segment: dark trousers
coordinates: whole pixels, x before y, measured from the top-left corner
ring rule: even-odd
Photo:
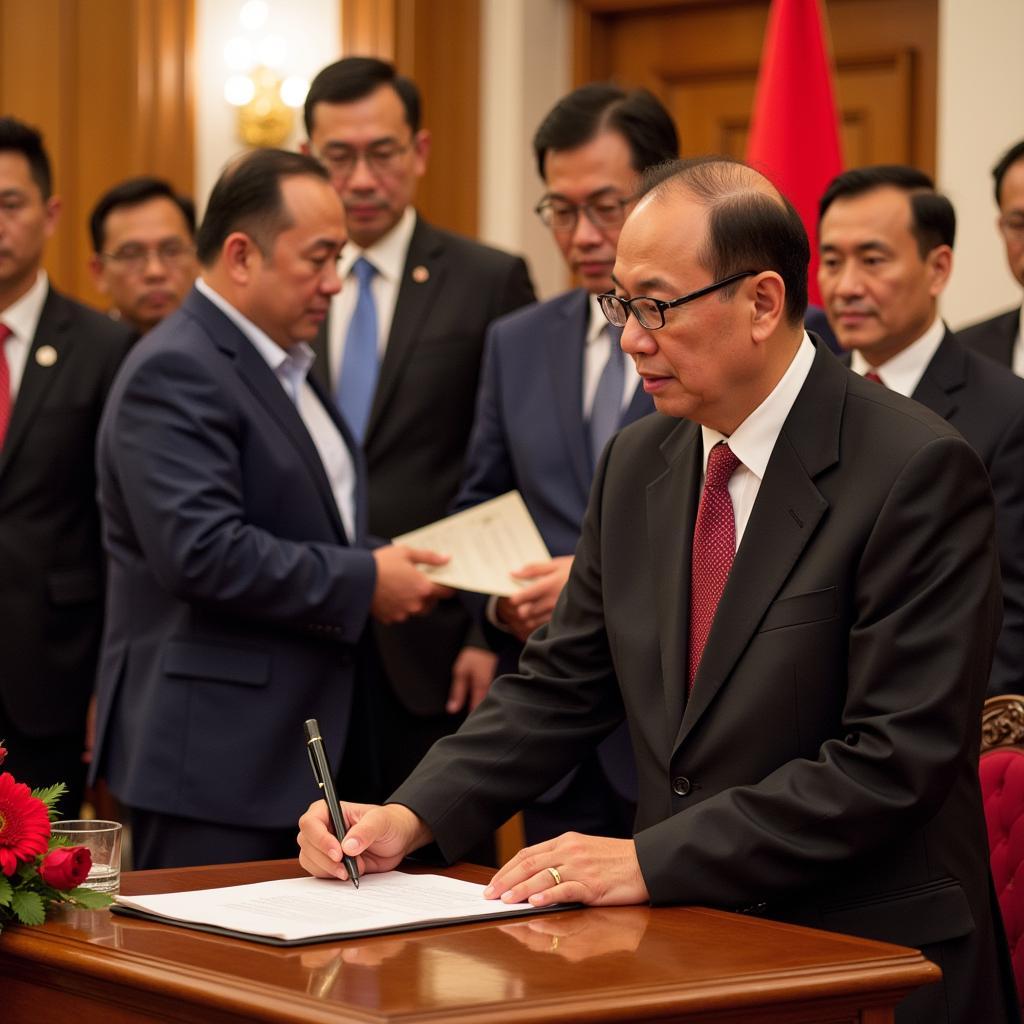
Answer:
[[[297,819],[304,808],[296,808],[296,826],[285,829],[265,829],[230,826],[130,807],[133,869],[139,870],[278,859],[297,858],[299,852],[296,840],[298,830]]]
[[[33,788],[42,788],[62,781],[67,787],[67,792],[57,805],[62,817],[72,819],[79,817],[83,800],[86,770],[86,766],[82,761],[84,738],[82,732],[67,736],[45,737],[30,736],[17,729],[0,707],[0,744],[9,751],[0,771],[9,772],[16,780]]]

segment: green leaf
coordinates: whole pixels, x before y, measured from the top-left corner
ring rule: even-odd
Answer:
[[[98,892],[85,887],[77,887],[66,894],[66,898],[84,909],[103,909],[113,904],[113,899],[110,895]]]
[[[43,900],[38,894],[33,892],[16,891],[12,899],[12,908],[19,921],[25,925],[41,925],[45,919],[45,910]]]
[[[0,907],[6,907],[10,905],[13,894],[13,889],[11,884],[6,876],[0,874]]]
[[[53,812],[54,805],[60,797],[67,792],[67,786],[63,783],[58,783],[51,786],[33,789],[31,795],[35,798],[43,802],[51,812],[51,821],[57,816]]]

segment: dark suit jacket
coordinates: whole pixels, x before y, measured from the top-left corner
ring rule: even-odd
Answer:
[[[1021,311],[1019,307],[974,325],[959,330],[956,335],[962,343],[1008,367],[1012,366],[1012,351],[1019,332]]]
[[[286,827],[315,792],[302,740],[302,721],[317,717],[335,765],[339,764],[351,705],[356,647],[365,627],[376,575],[372,555],[355,547],[365,536],[364,469],[356,452],[358,505],[356,538],[347,539],[321,459],[295,407],[259,352],[218,308],[194,289],[180,308],[133,349],[114,385],[100,431],[97,459],[109,579],[107,613],[98,682],[97,763],[106,770],[113,791],[129,806],[224,824],[267,828]],[[330,402],[322,398],[351,449],[352,441]]]
[[[571,578],[551,622],[527,644],[518,675],[502,677],[460,732],[439,742],[412,778],[393,797],[423,816],[448,857],[556,778],[585,745],[608,733],[625,715],[636,752],[640,792],[635,841],[643,875],[653,903],[693,903],[758,912],[776,918],[922,947],[942,964],[944,983],[925,989],[901,1022],[1014,1020],[1012,981],[996,939],[977,766],[981,711],[1001,606],[990,489],[981,461],[955,430],[924,407],[855,377],[822,348],[777,440],[727,583],[689,701],[686,697],[688,586],[703,445],[697,424],[648,416],[616,436],[599,466]]]
[[[576,549],[593,475],[586,423],[582,415],[583,357],[590,312],[588,292],[578,289],[503,317],[489,328],[475,422],[467,455],[466,475],[455,504],[458,509],[470,507],[518,488],[552,556],[571,555]],[[623,796],[636,800],[636,781],[627,734],[623,730],[601,744],[599,755],[606,774]],[[523,646],[512,636],[487,625],[486,632],[501,657],[499,671],[514,671]],[[653,401],[639,387],[619,423],[623,427],[654,411]],[[486,598],[471,603],[483,624]]]
[[[912,396],[956,427],[979,455],[987,468],[995,497],[996,529],[1003,588],[1004,605],[1003,622],[989,683],[989,693],[1020,693],[1024,687],[1024,380],[964,346],[948,329]]]
[[[0,459],[0,646],[4,659],[0,675],[0,700],[7,716],[26,734],[42,736],[84,734],[86,707],[92,690],[101,630],[104,586],[93,450],[102,408],[113,377],[132,339],[129,331],[100,314],[49,289],[28,357]],[[50,366],[36,358],[44,345],[57,356]]]
[[[436,228],[418,219],[412,238],[364,442],[369,485],[369,529],[376,536],[390,538],[439,519],[447,513],[462,476],[466,446],[471,429],[485,332],[492,320],[535,299],[526,266],[521,259]],[[470,621],[461,604],[455,599],[441,603],[431,615],[393,626],[374,625],[381,661],[395,692],[408,710],[423,715],[442,713],[450,685],[452,664],[466,637]],[[326,332],[320,332],[314,375],[333,395],[335,383],[327,378]]]

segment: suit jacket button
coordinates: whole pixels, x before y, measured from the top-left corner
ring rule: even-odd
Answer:
[[[691,785],[690,780],[684,777],[676,777],[672,783],[673,792],[678,796],[687,796],[691,790]]]
[[[857,745],[859,741],[859,732],[851,732],[846,735],[845,739],[845,743],[848,745],[853,746]]]

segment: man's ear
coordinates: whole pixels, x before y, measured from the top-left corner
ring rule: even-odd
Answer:
[[[235,231],[228,235],[222,245],[221,252],[221,263],[225,271],[236,284],[247,284],[250,280],[257,261],[262,258],[258,248],[250,236],[240,231]]]
[[[756,341],[766,341],[775,331],[785,314],[785,285],[780,275],[774,271],[763,271],[744,283],[752,294],[752,313],[751,326],[752,338]]]
[[[109,288],[103,270],[103,260],[99,253],[92,253],[89,258],[88,265],[93,284],[97,291],[104,295],[109,295]]]
[[[929,292],[933,298],[938,297],[945,288],[951,275],[953,266],[953,252],[951,247],[947,245],[940,245],[931,250],[926,257],[929,277]]]
[[[46,239],[52,237],[56,228],[62,208],[62,199],[58,196],[51,196],[45,203],[45,225],[44,230]]]
[[[412,145],[414,151],[416,175],[418,177],[422,177],[427,168],[431,146],[431,136],[429,130],[425,129],[420,129],[413,138]]]

